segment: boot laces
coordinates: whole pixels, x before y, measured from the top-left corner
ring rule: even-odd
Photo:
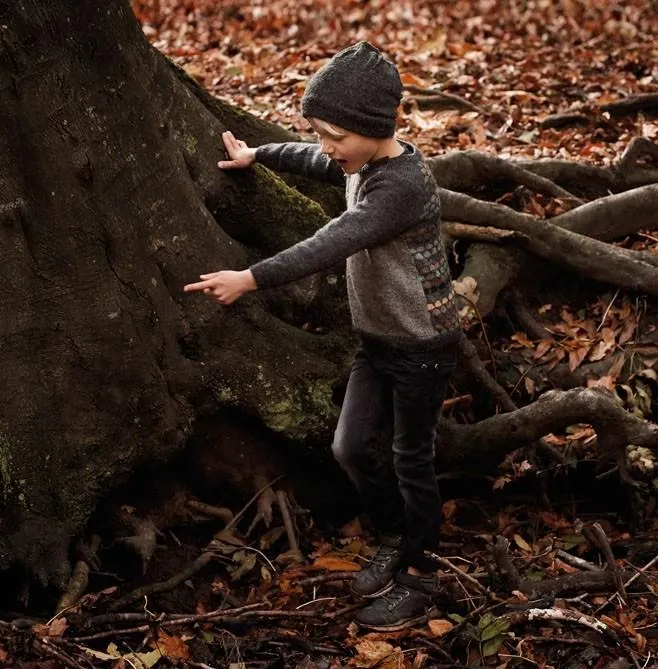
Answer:
[[[410,590],[405,586],[398,584],[396,584],[392,590],[381,596],[387,602],[389,610],[391,609],[404,599],[410,595]]]
[[[372,564],[382,570],[386,568],[389,562],[399,554],[399,549],[391,546],[381,545],[372,560]]]

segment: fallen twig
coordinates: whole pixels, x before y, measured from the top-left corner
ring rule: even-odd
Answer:
[[[596,565],[582,558],[573,555],[559,548],[556,552],[556,557],[560,559],[563,562],[569,565],[584,570],[598,572],[601,570]]]
[[[493,592],[474,578],[457,567],[448,560],[430,551],[426,551],[426,554],[441,565],[456,574],[475,587],[475,589],[488,599],[495,601],[500,601],[500,598]]]
[[[544,621],[569,622],[585,626],[609,637],[617,643],[619,643],[619,639],[615,631],[604,623],[589,615],[568,609],[547,608],[543,609],[532,608],[527,610],[504,614],[501,618],[509,622],[510,625],[517,625],[526,622],[531,622],[537,620]]]
[[[276,497],[282,517],[291,552],[301,555],[295,532],[289,510],[289,505],[288,498],[284,490],[279,489],[276,493]]]
[[[350,571],[335,571],[308,578],[294,581],[297,587],[301,587],[334,581],[343,580],[350,580],[354,578],[358,572]]]
[[[616,562],[607,536],[600,523],[594,522],[591,527],[594,539],[602,553],[611,571],[614,575],[618,593],[620,593],[623,602],[626,604],[627,594],[623,582],[619,567]],[[588,536],[585,532],[586,528],[583,529],[586,537]]]
[[[201,554],[191,565],[182,571],[165,581],[148,584],[134,590],[112,603],[109,608],[110,611],[115,611],[142,598],[146,595],[167,592],[173,589],[181,583],[197,573],[213,560],[215,556],[213,552],[206,551]]]
[[[41,638],[43,639],[35,640],[33,645],[35,650],[36,651],[54,658],[68,667],[75,669],[84,669],[78,662],[61,649],[55,648],[51,642],[46,638]]]

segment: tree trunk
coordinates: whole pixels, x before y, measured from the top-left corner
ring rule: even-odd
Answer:
[[[163,56],[149,45],[125,0],[0,3],[0,83],[3,93],[0,130],[0,342],[0,437],[1,533],[5,538],[5,554],[31,567],[41,578],[62,584],[68,570],[67,552],[70,538],[81,529],[100,498],[143,463],[166,460],[182,447],[194,428],[195,404],[205,403],[207,411],[235,405],[286,438],[316,440],[326,436],[336,412],[331,393],[345,358],[344,331],[320,338],[271,316],[260,295],[226,310],[203,299],[183,297],[182,286],[203,271],[221,267],[243,267],[251,258],[282,248],[321,225],[327,219],[322,210],[262,168],[242,174],[223,174],[214,166],[221,157],[222,112],[233,131],[258,144],[258,128],[276,135],[275,128],[217,102],[212,114]],[[307,303],[315,290],[313,281],[305,283]],[[283,296],[278,307],[292,303]]]

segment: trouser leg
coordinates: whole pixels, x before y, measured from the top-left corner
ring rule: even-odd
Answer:
[[[401,495],[404,501],[406,554],[408,564],[422,571],[431,571],[435,566],[433,562],[424,556],[424,550],[437,551],[439,541],[439,527],[441,519],[441,499],[435,473],[435,452],[436,430],[441,407],[455,363],[456,350],[452,347],[429,353],[399,353],[391,362],[393,385],[394,427],[393,449],[395,470]]]
[[[392,390],[389,378],[378,370],[372,355],[363,346],[357,354],[353,364],[332,446],[333,453],[361,496],[365,509],[374,525],[379,531],[389,534],[400,534],[404,527],[404,516],[402,500],[389,460],[384,458],[377,446],[381,439],[384,427],[391,422],[392,406]]]

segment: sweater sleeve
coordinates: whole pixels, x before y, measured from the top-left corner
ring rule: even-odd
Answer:
[[[297,142],[279,143],[272,143],[259,146],[256,150],[256,160],[272,170],[291,173],[326,181],[335,185],[344,187],[345,183],[344,173],[338,163],[324,155],[317,144]]]
[[[417,223],[424,204],[423,198],[411,182],[403,179],[386,179],[385,172],[373,176],[363,184],[364,192],[357,206],[330,221],[312,236],[250,267],[258,288],[270,288],[294,281],[324,269],[328,269],[358,251],[377,246],[400,234]]]

